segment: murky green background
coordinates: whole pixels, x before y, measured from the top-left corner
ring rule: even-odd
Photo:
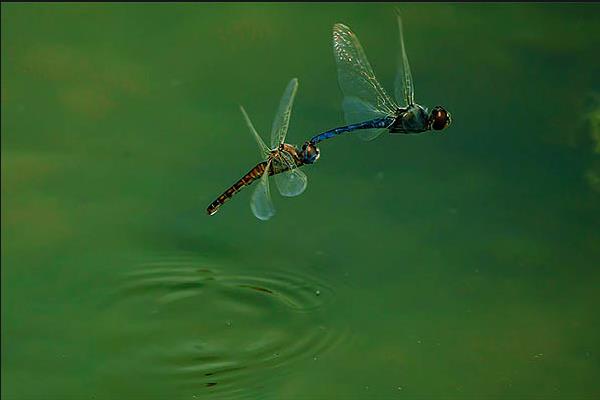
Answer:
[[[384,136],[368,144],[350,136],[322,143],[320,162],[305,169],[310,183],[304,195],[290,200],[273,193],[277,214],[269,223],[256,220],[249,208],[250,189],[241,193],[212,218],[205,215],[205,207],[223,190],[259,161],[257,149],[237,107],[243,103],[262,136],[267,137],[279,98],[290,77],[301,80],[287,141],[299,144],[316,133],[342,124],[341,99],[331,47],[331,26],[344,21],[358,34],[382,84],[393,90],[397,31],[392,4],[159,4],[146,5],[2,4],[2,123],[2,399],[191,399],[214,398],[285,399],[590,399],[600,397],[600,9],[599,5],[455,5],[449,4],[401,5],[418,103],[430,106],[443,103],[454,115],[453,125],[443,134]]]

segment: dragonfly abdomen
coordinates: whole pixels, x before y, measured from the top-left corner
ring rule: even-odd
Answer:
[[[230,199],[245,186],[249,185],[253,182],[261,177],[265,170],[267,162],[261,162],[230,187],[212,202],[207,208],[207,212],[210,216],[216,213],[222,205]],[[271,176],[271,171],[269,171]]]
[[[362,129],[373,129],[386,128],[395,121],[393,117],[383,117],[359,123],[352,124],[336,128],[330,130],[317,135],[313,137],[310,141],[313,145],[319,142],[339,135],[344,133]]]

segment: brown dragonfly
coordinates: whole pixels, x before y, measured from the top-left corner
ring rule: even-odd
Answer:
[[[274,175],[275,182],[281,194],[287,197],[299,196],[307,187],[307,177],[298,167],[316,162],[320,155],[318,147],[314,144],[307,142],[300,148],[284,142],[288,130],[292,107],[298,86],[298,81],[295,77],[288,84],[282,96],[276,116],[273,122],[271,133],[271,149],[266,145],[254,127],[244,108],[240,106],[242,113],[251,132],[259,146],[261,157],[264,159],[224,192],[208,206],[207,211],[208,215],[214,215],[220,208],[225,203],[243,188],[258,180],[257,185],[252,195],[250,204],[253,214],[261,220],[269,220],[276,212],[271,198],[268,177]]]

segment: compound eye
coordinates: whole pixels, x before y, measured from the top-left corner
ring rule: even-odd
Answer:
[[[305,155],[305,159],[307,163],[314,163],[319,157],[320,153],[318,147],[313,144],[309,142],[308,142],[303,145],[303,151]]]
[[[319,150],[316,146],[312,145],[309,146],[309,151],[310,159],[316,161],[319,157]]]
[[[431,125],[432,129],[437,130],[442,130],[446,128],[450,124],[451,120],[450,115],[443,107],[437,106],[432,110],[430,118],[431,120]]]

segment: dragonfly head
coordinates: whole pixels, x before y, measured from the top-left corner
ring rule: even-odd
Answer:
[[[308,141],[303,144],[300,154],[301,161],[305,164],[311,164],[315,162],[319,159],[320,155],[320,151],[317,146],[313,142]]]
[[[450,113],[441,106],[437,106],[432,109],[429,118],[429,123],[431,128],[435,130],[442,130],[449,126],[451,122],[451,117]]]

